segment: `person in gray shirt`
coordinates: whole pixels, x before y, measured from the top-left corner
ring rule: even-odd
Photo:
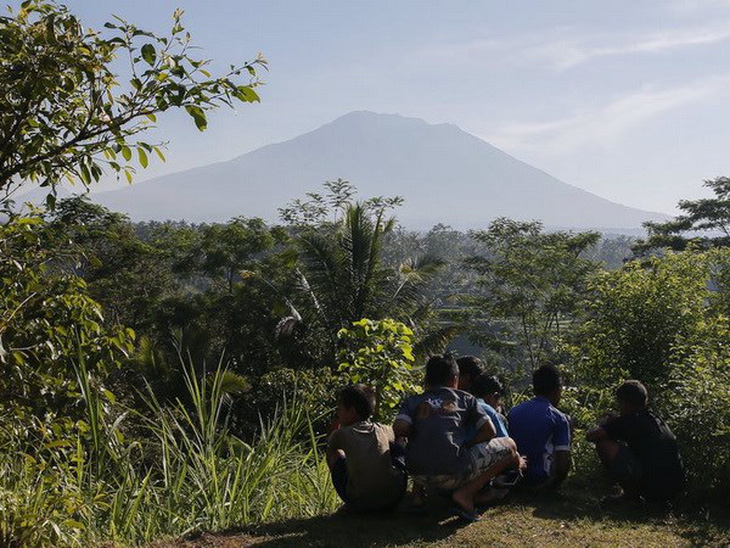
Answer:
[[[426,389],[423,394],[411,396],[405,401],[393,425],[396,440],[402,443],[407,439],[406,464],[417,488],[414,492],[414,505],[423,505],[422,489],[428,487],[452,491],[455,512],[465,521],[476,521],[475,503],[478,493],[496,476],[508,468],[518,468],[520,463],[515,444],[509,437],[495,438],[495,429],[491,420],[472,395],[458,389],[459,371],[455,359],[448,355],[430,357],[426,367]],[[470,430],[478,433],[470,438]]]

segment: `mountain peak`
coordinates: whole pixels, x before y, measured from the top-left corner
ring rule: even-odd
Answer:
[[[341,177],[355,184],[363,197],[376,195],[405,197],[405,206],[396,213],[403,224],[411,228],[426,229],[440,222],[459,228],[485,227],[495,217],[506,216],[521,219],[540,219],[548,226],[583,228],[639,228],[642,222],[667,218],[617,204],[565,183],[507,154],[452,124],[431,124],[419,118],[354,110],[319,128],[290,140],[260,148],[229,161],[158,178],[120,190],[96,195],[98,201],[137,219],[186,219],[190,221],[224,220],[237,215],[260,216],[274,222],[277,209],[309,192],[319,190],[323,182]]]

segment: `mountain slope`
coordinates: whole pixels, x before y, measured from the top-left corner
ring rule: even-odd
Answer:
[[[565,183],[509,155],[450,124],[432,125],[418,119],[360,111],[348,114],[320,128],[285,142],[266,146],[226,162],[214,164],[158,178],[119,190],[96,194],[94,199],[112,209],[129,213],[133,219],[185,219],[191,221],[221,221],[237,215],[258,216],[274,221],[277,208],[309,191],[319,190],[323,181],[340,177],[354,182],[362,196],[399,195],[406,199],[406,205],[397,212],[401,222],[408,227],[420,229],[442,222],[459,228],[484,226],[494,217],[505,216],[521,219],[541,219],[547,226],[613,228],[637,228],[646,220],[667,218],[660,214],[646,212],[617,204]]]

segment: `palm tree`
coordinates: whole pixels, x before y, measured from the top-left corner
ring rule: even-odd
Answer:
[[[439,258],[427,255],[407,260],[396,267],[389,267],[383,264],[382,255],[384,237],[396,226],[393,218],[386,219],[383,210],[361,203],[355,203],[344,206],[342,216],[329,226],[321,226],[304,231],[296,237],[303,267],[300,286],[314,312],[314,317],[324,329],[334,356],[337,348],[337,331],[363,318],[379,319],[389,317],[408,323],[419,334],[424,333],[418,326],[431,314],[432,304],[425,297],[425,290],[429,280],[444,264]],[[425,336],[422,342],[445,343],[450,330],[440,329]]]

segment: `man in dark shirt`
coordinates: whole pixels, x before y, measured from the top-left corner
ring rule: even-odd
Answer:
[[[648,397],[646,388],[637,380],[627,380],[617,389],[616,395],[621,415],[609,419],[602,425],[588,432],[586,437],[589,442],[595,443],[599,457],[613,478],[623,489],[622,496],[609,498],[605,502],[622,502],[646,500],[652,502],[667,502],[681,493],[684,481],[683,467],[676,439],[666,424],[647,407]]]

